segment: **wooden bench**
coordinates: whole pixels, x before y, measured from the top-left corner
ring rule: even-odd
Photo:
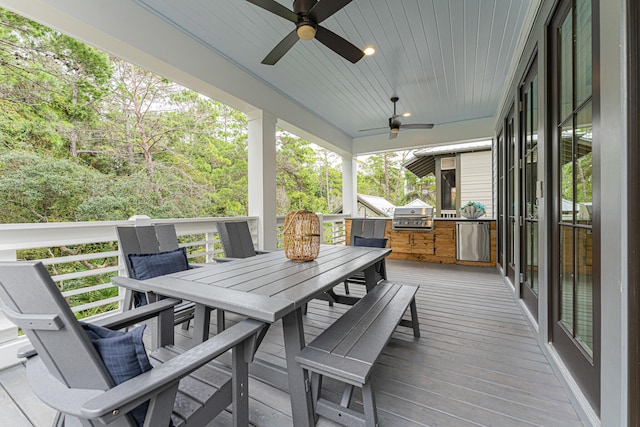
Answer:
[[[310,343],[297,355],[296,360],[302,367],[311,373],[311,388],[316,418],[319,414],[340,424],[351,426],[378,426],[375,398],[369,378],[373,367],[398,325],[412,327],[415,338],[420,336],[415,299],[418,286],[398,284],[383,280],[340,318]],[[345,383],[345,388],[340,405],[321,397],[323,375]],[[354,386],[362,388],[364,414],[349,408]],[[411,321],[402,319],[408,307],[411,307]]]

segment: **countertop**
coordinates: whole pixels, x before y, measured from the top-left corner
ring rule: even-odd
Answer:
[[[489,218],[483,217],[475,219],[464,218],[460,217],[454,218],[434,218],[435,221],[458,221],[456,222],[465,221],[495,221],[495,218]],[[393,218],[373,217],[350,217],[346,219],[356,219],[379,220],[384,220],[389,221]]]
[[[495,221],[495,219],[493,218],[487,218],[483,217],[475,219],[465,218],[460,217],[462,218],[434,218],[435,221],[454,221],[458,222],[465,221],[472,221],[476,222],[489,221]]]

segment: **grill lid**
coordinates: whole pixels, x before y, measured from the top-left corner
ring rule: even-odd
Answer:
[[[432,216],[433,212],[433,207],[429,206],[424,207],[396,207],[394,211],[394,217],[402,216],[421,217]]]

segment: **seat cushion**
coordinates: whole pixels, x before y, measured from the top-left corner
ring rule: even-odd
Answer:
[[[358,236],[354,236],[354,246],[376,247],[377,248],[385,248],[387,243],[388,239],[384,238],[366,238]]]
[[[185,248],[178,248],[176,250],[151,254],[129,254],[128,257],[130,262],[133,279],[143,280],[166,274],[187,270],[189,266]]]
[[[82,326],[94,345],[116,386],[144,372],[149,371],[152,367],[146,353],[143,341],[143,334],[146,324],[126,332],[115,331],[96,325],[80,322]],[[148,407],[148,401],[131,410],[131,414],[139,427],[143,425]]]

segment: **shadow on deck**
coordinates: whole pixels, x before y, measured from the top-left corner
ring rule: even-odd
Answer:
[[[408,328],[399,327],[380,359],[374,371],[376,396],[381,426],[583,426],[567,394],[538,345],[533,331],[498,273],[493,269],[429,264],[407,261],[387,260],[388,280],[421,285],[417,300],[422,337],[416,340]],[[250,421],[255,426],[292,426],[291,413],[285,378],[280,373],[285,364],[281,325],[279,321],[271,327],[256,357],[264,362],[252,364],[252,371],[263,379],[250,379]],[[0,373],[0,426],[50,426],[55,414],[36,399],[26,381],[24,367],[20,365]],[[311,340],[349,308],[338,304],[330,308],[325,301],[312,301],[305,319],[305,331],[307,342]],[[211,422],[211,426],[231,425],[231,415],[226,413]],[[337,400],[341,390],[338,384],[328,379],[324,383]],[[177,342],[187,344],[190,339],[188,333],[179,329]],[[351,293],[362,293],[363,287],[353,285]],[[321,419],[318,426],[329,426],[335,424]]]

